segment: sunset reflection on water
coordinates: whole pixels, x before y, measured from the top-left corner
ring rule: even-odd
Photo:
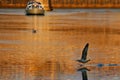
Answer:
[[[46,12],[45,16],[27,16],[19,14],[14,15],[10,14],[0,14],[0,80],[82,80],[82,76],[80,71],[76,70],[83,67],[86,67],[90,69],[90,71],[87,71],[88,80],[100,80],[98,79],[107,80],[119,80],[120,78],[120,67],[119,69],[120,63],[119,56],[120,48],[120,31],[119,24],[120,18],[119,12],[115,12],[111,10],[109,11],[104,11],[104,12],[96,10],[92,11],[87,11],[87,10],[80,12],[79,9],[77,10],[70,9],[62,10],[57,9],[59,10],[54,10],[51,12]],[[79,63],[75,61],[79,59],[80,59],[82,51],[86,43],[90,44],[88,52],[88,59],[91,59],[91,61],[87,63],[83,66],[79,66]],[[105,64],[105,66],[98,66],[98,64]],[[113,66],[109,66],[109,64],[118,64]],[[36,33],[31,32],[36,29]]]

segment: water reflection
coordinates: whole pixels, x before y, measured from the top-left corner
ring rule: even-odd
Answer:
[[[120,68],[119,66],[115,67],[117,66],[107,67],[109,66],[98,68],[100,67],[92,66],[94,67],[89,66],[87,67],[83,67],[79,69],[75,69],[74,71],[68,70],[69,71],[65,70],[61,70],[62,66],[61,68],[60,64],[53,62],[52,63],[48,61],[48,62],[45,63],[40,65],[33,65],[35,64],[27,65],[7,65],[6,63],[6,66],[0,65],[0,79],[3,80],[93,80],[104,79],[115,80],[119,80],[120,78],[119,74],[120,76],[119,70],[120,72]],[[68,67],[64,68],[67,69],[67,68]]]
[[[0,80],[80,80],[82,77],[82,75],[84,79],[95,80],[100,80],[98,79],[107,80],[120,80],[120,76],[119,78],[120,72],[119,62],[120,63],[119,57],[120,58],[119,52],[120,52],[119,46],[120,48],[120,33],[119,24],[120,26],[119,12],[98,12],[100,11],[94,12],[87,11],[80,12],[79,10],[74,12],[71,12],[75,10],[70,9],[68,13],[66,10],[62,10],[63,12],[62,14],[59,10],[51,12],[47,12],[46,16],[35,16],[13,15],[8,14],[6,15],[2,14],[2,16],[0,13]],[[89,53],[87,57],[93,60],[83,65],[88,67],[91,71],[87,71],[89,72],[83,70],[81,76],[81,72],[76,72],[76,68],[81,67],[77,61],[76,60],[81,58],[82,54],[83,47],[88,41],[90,44]],[[36,34],[33,34],[32,30],[36,30]],[[84,76],[86,76],[89,78],[85,78]],[[88,73],[89,75],[85,75]]]
[[[91,67],[91,66],[89,66],[89,69],[87,67],[84,67],[77,70],[78,72],[81,72],[81,77],[82,77],[82,79],[80,78],[80,80],[98,80],[99,79],[119,80],[120,78],[119,76],[120,74],[119,74],[120,69],[118,69],[119,68],[119,66],[113,66],[113,65],[112,66],[106,66],[106,67],[104,66],[104,67],[97,67],[97,66]],[[88,75],[90,76],[88,77]],[[89,74],[88,74],[89,71]],[[79,74],[80,74],[80,73]],[[79,75],[80,76],[80,75]]]
[[[78,69],[78,71],[81,71],[82,75],[82,80],[88,80],[87,71],[91,71],[85,67],[82,68]]]

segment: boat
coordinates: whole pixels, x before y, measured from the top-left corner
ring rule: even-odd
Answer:
[[[44,8],[40,2],[34,1],[29,1],[27,4],[25,11],[26,15],[44,15],[45,13],[45,12]]]

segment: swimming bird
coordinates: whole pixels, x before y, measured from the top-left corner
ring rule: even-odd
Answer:
[[[80,60],[76,60],[79,62],[84,63],[88,63],[86,62],[90,61],[90,58],[89,60],[85,60],[87,59],[88,49],[89,43],[87,43],[84,48],[82,52],[82,56]]]
[[[32,33],[36,33],[37,31],[33,29],[32,32]]]

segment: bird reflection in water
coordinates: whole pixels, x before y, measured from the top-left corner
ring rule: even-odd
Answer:
[[[88,52],[89,43],[87,43],[84,48],[82,52],[82,56],[80,60],[77,60],[77,61],[82,63],[86,63],[90,61],[90,59],[87,60],[87,56]],[[85,67],[83,67],[77,70],[82,72],[82,80],[88,80],[87,71],[91,71]],[[80,66],[84,66],[82,65],[84,64],[80,65]]]
[[[77,60],[76,61],[80,63],[79,65],[81,66],[85,66],[83,65],[91,60],[89,59],[87,60],[88,51],[89,43],[87,43],[84,48],[82,52],[82,54],[81,59]],[[82,63],[83,64],[81,64],[81,63]]]
[[[82,75],[82,80],[88,80],[87,71],[91,71],[85,67],[82,68],[78,69],[78,71],[81,71]]]

